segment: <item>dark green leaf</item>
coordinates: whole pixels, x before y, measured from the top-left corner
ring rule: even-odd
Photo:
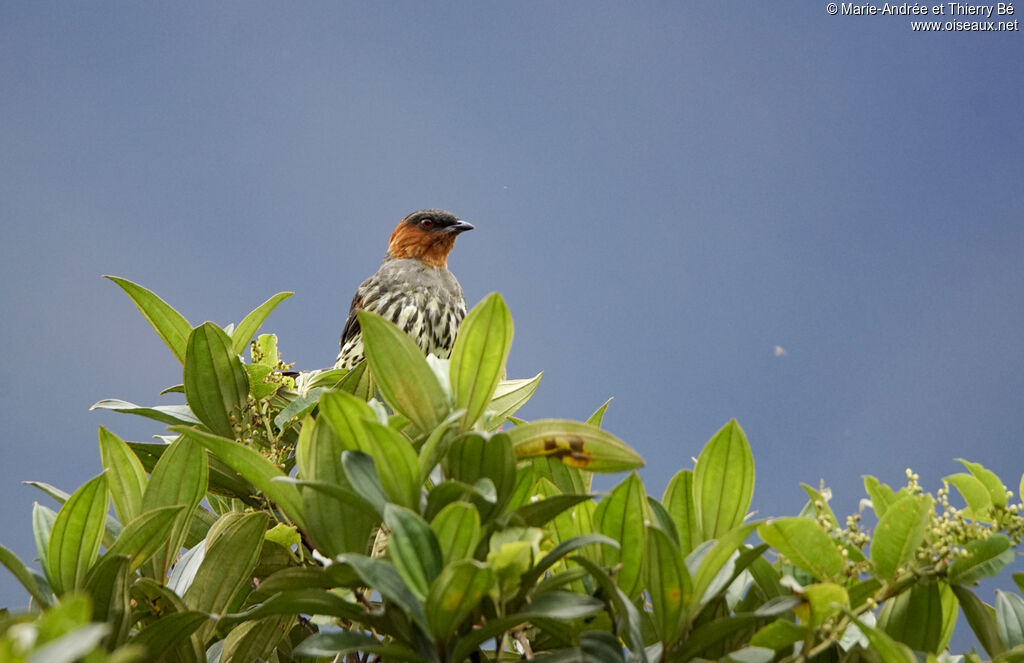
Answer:
[[[891,637],[917,651],[936,653],[945,649],[957,615],[957,602],[948,585],[932,582],[915,584],[910,589],[899,594],[885,602],[879,615],[877,626]]]
[[[150,660],[157,660],[166,653],[173,650],[180,652],[182,647],[191,648],[191,645],[187,642],[194,632],[207,622],[208,616],[200,612],[186,611],[167,614],[148,624],[136,635],[129,642],[143,646],[149,654]]]
[[[1024,600],[1018,595],[997,590],[995,610],[999,635],[1006,648],[1010,649],[1024,644]]]
[[[184,424],[196,424],[201,423],[188,407],[183,405],[178,405],[143,407],[120,399],[104,399],[91,406],[90,410],[107,409],[122,413],[134,414],[155,420],[169,425]]]
[[[187,340],[192,328],[185,318],[155,294],[145,288],[125,279],[112,276],[105,276],[121,287],[131,298],[139,310],[176,357],[182,364],[185,360]]]
[[[249,378],[237,354],[231,349],[231,340],[223,330],[211,322],[207,322],[193,330],[188,339],[184,370],[184,383],[186,400],[193,413],[214,433],[229,438],[235,438],[232,421],[246,404],[249,388]]]
[[[1015,555],[1009,540],[1002,534],[992,534],[989,538],[971,541],[965,547],[967,556],[958,556],[950,566],[948,574],[949,582],[953,584],[967,585],[975,583],[983,579],[997,575],[1000,571],[1013,562]]]
[[[161,549],[165,548],[187,505],[156,507],[141,514],[126,525],[121,534],[106,555],[122,555],[130,559],[129,572],[133,573]]]
[[[43,593],[32,574],[15,554],[4,546],[0,545],[0,561],[15,577],[38,604],[44,608],[48,606],[50,601]]]
[[[365,584],[375,589],[386,599],[393,603],[426,629],[426,624],[422,604],[405,583],[395,567],[383,561],[353,553],[337,556],[335,562],[350,565]]]
[[[425,599],[431,584],[441,571],[443,564],[443,557],[440,546],[429,524],[411,510],[389,503],[384,509],[384,522],[391,531],[391,537],[389,543],[390,556],[395,566],[410,589],[421,600]]]
[[[994,657],[1004,652],[1006,648],[1000,637],[995,611],[992,607],[986,604],[967,588],[959,585],[952,585],[952,589],[971,628],[979,642],[990,656]]]
[[[474,551],[481,538],[482,530],[479,512],[468,502],[457,501],[446,505],[434,518],[430,524],[440,546],[445,563],[450,563],[472,557]]]
[[[412,663],[427,663],[427,661],[416,653],[403,645],[393,642],[385,643],[368,634],[356,631],[340,631],[342,632],[320,633],[312,636],[301,643],[295,650],[296,655],[315,657],[337,657],[352,652],[362,652],[375,654],[388,660],[401,661]]]

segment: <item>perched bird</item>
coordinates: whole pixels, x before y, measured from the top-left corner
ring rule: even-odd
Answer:
[[[447,258],[459,234],[475,227],[443,209],[426,209],[408,214],[392,232],[386,255],[378,271],[359,286],[352,301],[348,318],[342,333],[339,353],[333,368],[351,369],[365,357],[357,313],[360,309],[374,312],[393,322],[410,336],[424,352],[443,358],[449,357],[460,325],[466,314],[465,300],[459,283],[447,267]]]

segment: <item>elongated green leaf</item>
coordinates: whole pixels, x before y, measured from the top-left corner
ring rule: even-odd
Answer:
[[[731,420],[714,435],[701,452],[695,467],[693,481],[694,506],[705,539],[715,538],[743,523],[750,506],[754,485],[754,464],[752,454],[744,432],[735,420]]]
[[[647,589],[650,594],[654,620],[659,637],[666,649],[670,649],[682,634],[686,619],[686,607],[691,601],[692,581],[679,548],[661,529],[654,527],[646,527],[647,556],[645,560],[645,566]]]
[[[321,397],[319,402],[321,417],[329,423],[336,433],[338,441],[343,449],[358,451],[372,456],[374,448],[371,438],[364,425],[368,421],[378,421],[372,409],[365,402],[350,394],[342,392],[326,392]]]
[[[670,480],[662,498],[662,503],[672,517],[679,539],[678,543],[684,557],[705,540],[696,512],[695,502],[693,496],[693,472],[689,470],[681,470]]]
[[[978,463],[971,462],[961,458],[957,460],[975,477],[984,485],[990,496],[991,503],[997,507],[1004,508],[1007,503],[1007,488],[995,473],[987,469]]]
[[[235,355],[242,354],[252,338],[266,319],[279,303],[294,294],[290,292],[280,292],[273,296],[247,315],[235,329],[231,336],[231,349]]]
[[[529,400],[535,392],[543,376],[542,371],[532,378],[507,380],[500,381],[496,388],[488,408],[493,414],[486,427],[490,430],[497,428]]]
[[[513,334],[512,317],[499,293],[492,293],[473,308],[462,323],[451,354],[450,369],[450,379],[456,408],[464,408],[466,412],[462,420],[462,430],[468,430],[481,416],[489,404],[499,382],[505,371],[505,365],[511,345]]]
[[[749,523],[734,529],[718,538],[715,542],[701,558],[695,569],[689,565],[690,560],[696,555],[696,551],[687,559],[693,580],[694,589],[693,593],[694,601],[698,604],[704,604],[727,587],[728,581],[734,574],[733,562],[736,558],[736,553],[756,527],[758,523]]]
[[[265,661],[288,633],[294,621],[295,616],[274,616],[245,623],[233,629],[224,640],[224,645],[220,659],[221,663],[251,663],[255,661]]]
[[[522,579],[523,586],[528,587],[534,583],[555,564],[564,557],[577,550],[586,546],[595,545],[609,546],[614,549],[621,548],[619,542],[602,534],[591,533],[574,537],[563,541],[550,551],[525,574]]]
[[[139,310],[179,361],[184,364],[186,353],[187,340],[192,328],[184,317],[155,294],[145,288],[125,279],[107,275],[105,277],[117,284],[129,295]]]
[[[1013,562],[1015,555],[1009,540],[1003,534],[993,534],[989,538],[972,541],[965,546],[966,556],[956,558],[950,566],[948,576],[950,583],[966,585],[973,584],[983,579],[997,575],[1002,569]]]
[[[991,658],[997,656],[1005,651],[1005,647],[1000,636],[995,611],[992,607],[986,604],[967,588],[959,585],[952,585],[953,591],[968,623],[980,643]]]
[[[757,631],[750,640],[750,645],[765,647],[775,650],[786,648],[804,639],[808,630],[806,626],[796,624],[790,619],[782,617]]]
[[[50,641],[34,650],[27,663],[73,663],[81,659],[95,649],[108,634],[110,630],[110,625],[94,623],[78,627]]]
[[[388,528],[392,530],[389,549],[392,560],[396,568],[410,589],[421,601],[425,599],[431,585],[443,567],[443,555],[439,544],[429,524],[411,510],[389,503],[384,510],[384,521]]]
[[[184,383],[186,400],[193,413],[213,432],[224,437],[235,438],[231,419],[245,406],[249,392],[249,378],[237,354],[232,351],[231,340],[223,330],[211,322],[207,322],[193,330],[188,339],[184,370]]]
[[[759,536],[795,565],[811,574],[815,579],[823,581],[839,579],[845,565],[836,543],[821,528],[816,521],[806,518],[782,518],[760,525],[757,529]]]
[[[470,558],[480,540],[482,532],[479,512],[468,502],[458,501],[446,505],[429,524],[434,532],[439,543],[444,561],[447,564],[464,559]]]
[[[115,512],[120,522],[127,523],[141,513],[142,497],[148,481],[142,464],[124,441],[103,427],[99,427],[99,443],[101,459],[109,482]]]
[[[107,555],[122,555],[130,558],[129,572],[133,573],[155,554],[166,546],[175,529],[176,525],[188,505],[157,507],[141,514],[127,524],[113,546],[108,550]]]
[[[367,619],[366,610],[360,605],[346,600],[324,589],[307,587],[299,589],[276,590],[264,601],[240,613],[223,616],[220,622],[229,626],[245,621],[279,615],[309,614],[331,616],[341,619],[357,621]],[[326,580],[326,574],[321,574],[321,578],[317,580],[317,584],[331,584],[331,580]],[[263,584],[261,583],[259,592],[263,594]],[[293,572],[297,570],[293,568],[286,571]]]
[[[287,516],[302,529],[306,529],[302,512],[302,501],[296,486],[283,482],[274,481],[278,477],[285,477],[284,473],[272,463],[251,448],[236,443],[232,440],[211,434],[196,428],[180,426],[170,428],[175,432],[179,433],[207,448],[254,485],[269,498],[278,504]]]
[[[340,657],[351,652],[362,652],[374,654],[386,660],[403,661],[410,663],[428,663],[425,659],[409,648],[395,642],[383,642],[368,634],[356,631],[343,631],[328,633],[318,633],[303,641],[295,650],[296,655],[314,657]]]
[[[954,485],[966,502],[968,509],[966,516],[986,522],[991,522],[989,511],[992,506],[991,496],[985,485],[973,475],[966,473],[958,473],[944,477],[943,480]]]
[[[105,622],[111,626],[112,632],[108,641],[109,645],[119,644],[126,638],[129,626],[129,617],[131,610],[129,587],[129,559],[123,556],[113,556],[108,553],[96,564],[90,570],[86,577],[84,587],[92,602],[92,620]]]
[[[148,624],[136,635],[129,642],[143,646],[146,650],[151,661],[156,660],[171,650],[181,652],[183,647],[192,648],[188,641],[193,633],[207,622],[208,618],[205,613],[194,611],[186,611],[167,614]]]
[[[58,513],[51,530],[48,548],[49,577],[55,593],[59,596],[83,585],[86,573],[96,560],[103,533],[109,499],[107,477],[103,473],[84,484],[74,492]]]
[[[997,590],[995,610],[999,635],[1006,648],[1010,649],[1024,644],[1024,598],[1018,595]]]
[[[129,402],[117,399],[104,399],[91,406],[90,410],[105,409],[142,416],[151,419],[170,425],[185,424],[196,424],[201,423],[188,407],[183,405],[154,406],[150,407],[139,406]]]
[[[366,586],[375,588],[382,597],[399,607],[425,629],[427,628],[422,603],[410,589],[394,566],[390,564],[380,560],[353,553],[337,556],[335,562],[350,565]]]
[[[555,494],[548,497],[529,502],[511,512],[511,516],[515,519],[521,519],[525,526],[532,527],[542,527],[566,510],[571,508],[580,503],[591,500],[594,496],[589,494],[573,495]],[[553,486],[546,478],[541,480]]]
[[[861,631],[868,639],[872,652],[884,663],[916,663],[917,660],[913,653],[907,646],[892,639],[885,632],[880,629],[870,626],[861,620],[854,618],[853,620]]]
[[[597,507],[594,517],[594,525],[596,530],[617,541],[622,547],[618,550],[607,548],[603,549],[606,566],[621,564],[616,580],[619,587],[633,599],[643,588],[643,561],[645,549],[644,523],[650,519],[644,486],[638,475],[632,473],[612,491]]]
[[[177,517],[163,554],[155,558],[151,576],[162,579],[177,557],[186,538],[195,512],[206,493],[208,481],[208,465],[205,450],[188,438],[178,438],[163,453],[153,469],[142,499],[142,509],[147,512],[160,507],[182,505],[186,507]]]
[[[540,420],[515,427],[507,432],[517,458],[547,457],[558,460],[571,467],[597,472],[615,472],[632,470],[643,466],[643,460],[629,447],[616,437],[597,427],[583,423],[564,420]]]
[[[501,433],[493,435],[488,439],[478,434],[472,433],[461,436],[452,443],[444,464],[451,478],[473,486],[483,479],[491,480],[496,492],[496,501],[490,504],[474,501],[481,513],[481,517],[485,520],[499,512],[509,500],[515,487],[516,478],[515,459],[510,441],[507,435]]]
[[[9,570],[38,604],[44,608],[49,606],[50,601],[43,593],[32,574],[16,555],[12,551],[1,545],[0,546],[0,564],[2,564]]]
[[[937,653],[946,647],[957,615],[957,602],[948,585],[932,582],[916,584],[909,589],[885,602],[879,615],[877,626],[891,637],[917,651]]]
[[[462,560],[446,567],[431,586],[425,604],[425,608],[428,625],[435,641],[445,641],[455,634],[459,627],[470,615],[495,582],[494,574],[485,564],[471,560]]]
[[[369,434],[372,447],[372,454],[378,468],[384,468],[383,472],[378,472],[382,486],[392,502],[411,509],[418,509],[420,500],[420,482],[418,457],[408,440],[392,428],[375,422],[367,421],[362,424]]]
[[[899,499],[891,504],[879,521],[870,550],[871,560],[875,567],[877,577],[884,579],[892,579],[898,573],[899,569],[912,560],[917,549],[924,539],[933,506],[931,497],[927,495],[915,496],[908,495]]]
[[[365,352],[371,371],[381,393],[394,410],[406,416],[422,431],[431,431],[444,419],[448,408],[443,390],[428,365],[423,353],[412,339],[393,324],[380,316],[366,311],[359,311],[358,317],[362,333]]]
[[[262,550],[268,519],[266,513],[249,513],[233,519],[208,547],[193,581],[183,596],[183,601],[188,608],[212,614],[223,614],[229,612],[237,595],[251,580],[253,572]]]
[[[347,480],[358,495],[375,509],[379,515],[383,516],[384,510],[388,502],[388,497],[382,485],[374,462],[371,456],[357,451],[344,451],[341,458],[343,469]]]
[[[50,574],[49,556],[48,552],[52,529],[57,514],[53,510],[34,502],[32,516],[33,534],[41,566],[46,579],[52,588],[54,581]]]

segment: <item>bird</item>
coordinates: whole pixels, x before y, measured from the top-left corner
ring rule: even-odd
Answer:
[[[374,312],[391,321],[411,337],[425,354],[432,354],[444,359],[449,357],[459,328],[467,312],[462,288],[447,266],[447,259],[459,234],[474,229],[473,225],[442,209],[423,209],[406,215],[391,233],[386,255],[376,273],[362,282],[355,292],[341,337],[340,350],[333,368],[350,370],[365,358],[360,326],[357,313],[362,310]]]

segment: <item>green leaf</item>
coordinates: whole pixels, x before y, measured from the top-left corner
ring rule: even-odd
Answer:
[[[647,589],[650,595],[655,625],[661,641],[667,651],[672,647],[682,634],[686,621],[686,608],[692,597],[692,581],[679,548],[661,529],[654,527],[646,527],[647,556],[645,563]]]
[[[354,553],[348,553],[334,558],[337,563],[350,565],[366,586],[375,588],[383,598],[393,603],[426,629],[426,624],[422,603],[410,589],[394,566],[383,561]]]
[[[528,502],[511,512],[511,517],[522,521],[525,526],[532,527],[542,527],[562,513],[578,504],[592,500],[594,496],[589,494],[570,495],[560,494],[555,494]],[[553,487],[551,482],[544,478],[540,479]]]
[[[978,463],[971,462],[961,458],[957,460],[963,464],[968,471],[984,485],[990,496],[992,504],[1001,508],[1005,508],[1007,504],[1007,488],[995,473],[987,469]]]
[[[48,598],[44,595],[38,584],[30,571],[12,551],[1,545],[0,546],[0,561],[15,577],[38,604],[44,608],[49,606],[50,602]]]
[[[875,531],[870,551],[870,556],[877,575],[880,579],[893,579],[899,570],[913,560],[916,551],[924,539],[933,508],[932,498],[927,495],[914,496],[908,495],[892,503],[880,519]]]
[[[542,371],[532,378],[507,380],[500,381],[496,388],[488,409],[493,414],[486,427],[490,430],[497,428],[529,400],[535,392],[543,376]]]
[[[997,590],[995,610],[999,635],[1006,648],[1010,649],[1024,644],[1024,598],[1018,595]]]
[[[368,634],[356,631],[341,631],[337,632],[315,634],[301,643],[295,650],[295,655],[310,657],[335,657],[339,661],[343,655],[354,652],[373,654],[381,660],[405,661],[409,663],[428,663],[425,659],[407,647],[396,642],[383,642]]]
[[[235,355],[242,354],[252,338],[266,319],[279,303],[294,294],[290,292],[280,292],[273,296],[247,315],[239,324],[231,335],[231,349]]]
[[[493,572],[483,563],[471,560],[461,560],[446,567],[431,585],[425,604],[425,609],[428,625],[435,641],[445,641],[454,635],[487,593],[495,581]]]
[[[113,556],[108,553],[93,567],[87,575],[84,586],[91,600],[93,610],[91,620],[99,622],[105,622],[112,627],[111,637],[107,641],[109,645],[123,642],[126,638],[130,624],[131,605],[130,601],[129,560],[123,556]]]
[[[224,644],[220,659],[221,663],[249,663],[268,660],[269,655],[275,651],[283,638],[289,633],[295,617],[290,616],[274,616],[244,623],[231,630],[223,641]]]
[[[481,538],[482,530],[479,512],[469,502],[457,501],[447,505],[435,516],[430,525],[440,546],[445,564],[471,558]]]
[[[439,544],[429,524],[411,510],[389,503],[384,509],[384,521],[388,528],[392,530],[389,545],[390,556],[396,568],[414,594],[421,600],[425,599],[431,584],[441,571],[443,566],[443,555]]]
[[[513,336],[513,322],[504,301],[498,293],[492,293],[473,308],[462,323],[452,350],[449,371],[455,407],[466,410],[461,426],[462,430],[469,430],[481,416],[491,401],[498,384],[503,375]]]
[[[618,588],[605,570],[595,562],[582,556],[577,556],[572,559],[586,569],[599,586],[614,607],[618,615],[616,632],[628,645],[635,660],[639,663],[648,663],[647,651],[645,647],[644,632],[645,625],[641,613],[629,598]]]
[[[484,521],[496,514],[507,504],[515,487],[516,477],[516,463],[509,437],[501,432],[487,439],[480,434],[470,433],[457,438],[451,445],[444,464],[451,478],[466,484],[475,485],[483,479],[491,480],[496,492],[496,501],[489,504],[479,500],[472,500],[477,506]]]
[[[105,409],[142,416],[170,425],[185,424],[199,424],[200,422],[188,407],[183,405],[176,405],[143,407],[120,399],[104,399],[91,406],[90,410]]]
[[[378,514],[383,516],[384,510],[388,502],[388,497],[382,485],[374,462],[371,456],[357,451],[344,451],[341,458],[344,471],[347,480],[359,497],[371,505]]]
[[[1005,647],[1000,636],[995,611],[992,607],[986,604],[968,589],[959,585],[952,585],[952,589],[971,628],[980,643],[988,654],[993,657],[997,656],[1005,651]]]
[[[206,453],[200,446],[187,438],[178,438],[164,451],[154,467],[142,499],[142,510],[148,512],[160,507],[182,505],[186,507],[177,517],[163,554],[156,557],[151,576],[162,579],[177,557],[186,538],[193,515],[206,493],[208,481],[208,466]]]
[[[150,660],[158,660],[162,656],[173,651],[181,652],[183,647],[191,649],[189,641],[193,633],[207,622],[208,618],[206,614],[194,611],[186,611],[167,614],[146,625],[128,642],[145,647]]]
[[[913,653],[906,645],[896,642],[883,631],[868,625],[859,619],[853,618],[853,620],[861,631],[868,639],[871,651],[877,656],[882,663],[916,663],[917,660]]]
[[[517,458],[547,457],[557,460],[571,467],[597,472],[612,472],[627,471],[641,467],[643,462],[639,455],[618,438],[597,427],[583,423],[565,420],[539,420],[515,427],[507,432]]]
[[[693,481],[694,506],[705,539],[715,538],[743,523],[750,506],[754,485],[754,464],[752,454],[744,432],[734,418],[720,429],[706,445],[699,456],[695,467]]]
[[[954,485],[964,499],[968,508],[967,516],[985,522],[991,522],[991,516],[989,512],[992,506],[991,496],[985,485],[973,475],[965,473],[957,473],[944,477],[943,480]]]
[[[125,442],[103,427],[99,427],[99,443],[101,460],[109,482],[115,512],[120,522],[127,523],[141,513],[142,496],[148,482],[143,465]]]
[[[130,559],[129,573],[133,573],[160,550],[166,546],[175,529],[175,525],[188,505],[176,505],[174,506],[158,507],[141,514],[126,525],[121,534],[106,554],[110,556],[124,555]]]
[[[1014,561],[1015,555],[1009,540],[1002,534],[996,533],[985,539],[980,539],[969,542],[965,547],[966,556],[958,556],[949,567],[948,578],[951,584],[969,585],[976,583],[984,578],[993,577]]]
[[[689,470],[681,470],[669,481],[661,501],[673,519],[679,539],[680,549],[684,557],[705,540],[696,513],[695,502],[693,496],[693,472]]]
[[[96,559],[103,534],[109,500],[108,482],[104,473],[87,482],[74,492],[58,513],[51,530],[48,546],[48,575],[55,593],[60,596],[71,590],[82,586],[87,572]]]
[[[211,614],[225,614],[234,606],[233,601],[242,589],[250,583],[262,550],[268,519],[266,513],[250,513],[233,518],[211,543],[208,535],[206,552],[192,582],[183,596],[183,601],[188,608]]]
[[[170,430],[181,434],[207,448],[281,507],[285,514],[301,529],[305,529],[301,501],[297,486],[274,480],[286,476],[280,469],[253,449],[236,443],[232,440],[217,436],[193,427],[175,426]]]
[[[806,518],[782,518],[760,525],[757,530],[761,539],[773,547],[795,565],[811,574],[816,579],[822,581],[839,579],[844,567],[843,559],[836,544],[821,528],[816,521]]]
[[[777,651],[791,646],[805,638],[808,630],[806,626],[796,624],[789,618],[781,617],[760,629],[749,639],[752,646],[766,647]]]
[[[596,530],[617,541],[621,546],[620,550],[604,549],[604,558],[606,566],[621,564],[616,580],[618,585],[632,599],[643,589],[643,560],[645,549],[644,523],[650,519],[644,486],[638,475],[632,473],[609,493],[600,503],[594,515],[594,526]]]
[[[362,424],[369,434],[375,465],[385,471],[378,470],[381,484],[390,501],[410,509],[418,509],[420,500],[420,483],[418,458],[409,441],[398,432],[377,422],[367,421]]]
[[[445,394],[427,363],[423,353],[413,340],[395,325],[376,314],[362,310],[357,313],[362,332],[365,354],[374,378],[383,397],[395,411],[404,415],[422,431],[432,431],[444,418],[448,409]]]
[[[689,566],[693,580],[694,589],[693,593],[694,601],[700,606],[728,587],[728,581],[733,575],[735,554],[756,527],[757,523],[749,523],[720,536],[700,558],[695,570]],[[688,565],[695,555],[696,551],[687,558]]]
[[[185,360],[187,340],[192,328],[186,319],[163,300],[153,293],[145,288],[125,279],[112,276],[104,276],[118,285],[129,295],[139,310],[176,357],[183,364]]]
[[[249,378],[237,353],[233,352],[230,339],[224,331],[210,321],[192,330],[188,340],[184,370],[184,383],[186,400],[193,413],[213,432],[226,438],[234,438],[232,420],[246,404],[249,388]]]
[[[602,426],[603,418],[608,408],[614,397],[610,397],[596,410],[588,418],[585,423],[598,427]]]
[[[228,626],[245,621],[277,615],[286,615],[305,614],[331,616],[346,620],[359,621],[367,619],[367,613],[363,607],[353,602],[348,601],[335,594],[320,588],[309,588],[281,589],[278,581],[276,590],[271,593],[270,597],[240,613],[223,616],[220,621]],[[325,573],[320,573],[316,581],[318,585],[323,583],[332,584]],[[292,568],[284,570],[291,576],[300,569]],[[264,587],[262,582],[259,591],[263,593]]]
[[[886,484],[882,483],[876,478],[867,474],[864,478],[865,490],[868,494],[876,515],[879,519],[883,517],[889,506],[900,497]]]
[[[54,581],[50,573],[49,556],[48,552],[52,529],[57,514],[53,510],[34,502],[32,516],[33,534],[41,566],[45,577],[52,587]]]
[[[110,630],[110,626],[106,624],[88,624],[74,629],[34,650],[27,663],[73,663],[80,660],[94,650],[107,635]]]
[[[954,626],[957,614],[957,602],[949,586],[935,582],[927,582],[914,584],[910,589],[899,594],[885,602],[878,617],[878,627],[891,637],[917,651],[937,653],[945,649]]]

